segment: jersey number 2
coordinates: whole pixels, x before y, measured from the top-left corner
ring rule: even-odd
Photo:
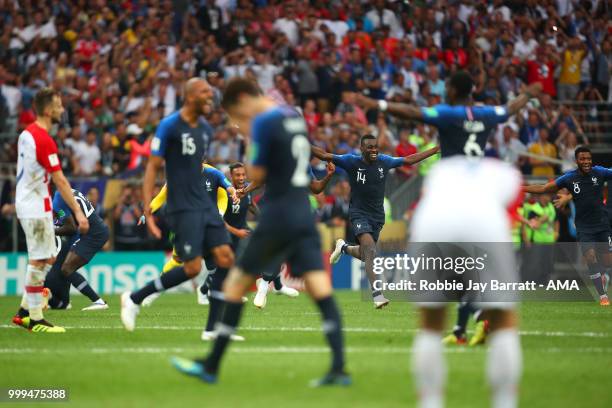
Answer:
[[[309,164],[310,154],[310,145],[307,139],[304,135],[299,134],[292,137],[291,150],[293,156],[296,161],[296,165],[291,180],[291,184],[295,187],[306,187],[309,183],[309,178],[307,172],[307,168]]]

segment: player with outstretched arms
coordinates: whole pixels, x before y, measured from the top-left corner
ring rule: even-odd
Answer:
[[[575,221],[578,241],[590,272],[590,278],[599,296],[601,306],[610,306],[610,301],[606,291],[605,272],[606,267],[604,260],[612,250],[612,236],[603,199],[603,192],[605,180],[609,186],[612,179],[612,170],[599,166],[593,166],[591,150],[584,146],[580,146],[575,149],[575,157],[577,168],[564,174],[553,181],[543,185],[528,185],[523,188],[525,192],[536,194],[555,193],[564,188],[571,192],[560,199],[565,202],[573,199],[576,210],[576,216]]]
[[[413,240],[424,242],[511,242],[509,223],[502,210],[509,204],[520,189],[513,193],[501,192],[478,181],[488,179],[487,172],[498,175],[499,179],[492,179],[491,184],[512,190],[520,180],[518,173],[497,162],[477,163],[484,153],[487,140],[492,130],[525,107],[531,98],[537,96],[542,88],[541,83],[534,83],[524,88],[521,94],[504,106],[474,105],[472,98],[473,81],[470,75],[463,71],[458,71],[451,76],[446,85],[446,91],[448,103],[424,108],[411,105],[375,100],[358,94],[357,102],[366,108],[385,111],[399,118],[424,122],[437,128],[442,159],[436,166],[426,181],[424,191],[425,196],[419,204],[412,228]],[[521,356],[516,313],[512,305],[487,304],[491,333],[487,374],[492,387],[493,407],[513,407],[518,404],[517,389],[521,368]],[[445,321],[445,306],[438,304],[429,304],[420,306],[422,315],[421,328],[414,341],[413,370],[422,407],[439,407],[443,405],[443,392],[446,370],[442,354],[442,332]],[[455,191],[455,186],[463,186],[459,196],[467,204],[452,212],[438,209],[434,212],[433,197],[445,196],[438,203],[447,202],[448,197],[456,197],[448,190]],[[515,258],[510,257],[507,265],[503,266],[506,279],[511,279],[516,270],[513,266]],[[487,208],[496,213],[489,217],[480,215],[473,220],[474,208]],[[484,192],[487,197],[488,206],[479,201]],[[470,158],[461,158],[445,161],[452,156],[470,156]],[[480,234],[481,229],[490,234]],[[456,227],[449,230],[448,225]]]
[[[65,332],[64,328],[52,325],[44,319],[42,310],[43,304],[43,285],[45,277],[51,268],[55,260],[56,247],[52,211],[52,200],[49,187],[49,176],[74,215],[80,232],[86,234],[89,228],[89,222],[76,202],[69,184],[63,173],[58,156],[56,143],[49,134],[54,123],[59,123],[64,110],[60,95],[51,88],[42,88],[34,97],[33,104],[37,117],[36,121],[28,126],[18,137],[18,154],[16,184],[16,213],[25,234],[28,251],[28,263],[25,282],[25,289],[20,308],[17,315],[13,319],[13,323],[23,327],[23,317],[29,316],[30,320],[27,328],[33,332],[60,333]]]

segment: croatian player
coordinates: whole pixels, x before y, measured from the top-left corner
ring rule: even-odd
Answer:
[[[345,170],[348,174],[351,189],[349,211],[349,219],[354,233],[360,245],[349,245],[342,239],[338,239],[334,250],[330,256],[330,264],[336,264],[344,252],[364,262],[366,274],[371,286],[377,278],[374,272],[374,260],[376,256],[376,245],[381,231],[385,223],[384,204],[384,198],[386,179],[390,169],[408,165],[413,165],[437,153],[439,148],[435,147],[426,151],[404,157],[393,157],[378,153],[378,143],[376,137],[368,134],[361,137],[360,147],[361,155],[348,154],[340,155],[330,154],[315,146],[311,146],[313,155],[321,160],[328,161]],[[381,290],[377,290],[372,287],[372,299],[377,310],[386,306],[390,302],[384,296]]]
[[[55,326],[44,319],[42,310],[43,304],[43,283],[46,275],[54,263],[56,250],[49,182],[49,174],[59,192],[75,216],[79,231],[84,235],[90,227],[87,219],[73,197],[69,182],[63,174],[57,152],[57,145],[48,133],[53,125],[59,122],[64,111],[60,95],[50,88],[44,88],[37,92],[32,103],[38,118],[18,136],[18,155],[16,181],[16,213],[25,234],[28,251],[28,263],[25,282],[25,290],[18,314],[13,319],[13,323],[23,327],[22,318],[29,314],[30,320],[27,328],[33,332],[60,333],[66,332],[63,327]]]
[[[320,239],[310,207],[308,192],[309,179],[307,171],[310,157],[310,151],[305,120],[293,109],[278,105],[271,99],[263,95],[256,83],[244,78],[233,78],[227,85],[224,92],[222,106],[244,135],[252,133],[250,152],[252,164],[249,174],[257,184],[266,184],[266,203],[262,208],[260,220],[249,241],[241,255],[236,267],[231,270],[224,284],[225,309],[216,327],[218,334],[211,352],[205,359],[191,360],[175,357],[173,361],[174,366],[183,373],[198,377],[206,382],[215,383],[221,359],[238,324],[243,306],[241,298],[255,281],[257,276],[279,267],[282,262],[288,262],[294,276],[303,276],[306,289],[319,308],[323,319],[323,328],[332,351],[332,366],[327,375],[312,385],[348,385],[351,381],[350,376],[344,372],[344,360],[342,326],[339,310],[333,297],[330,278],[324,270],[321,255]]]
[[[551,182],[544,185],[529,185],[524,187],[525,192],[537,194],[554,193],[565,187],[570,193],[564,201],[574,200],[576,211],[576,217],[575,221],[578,241],[590,272],[590,277],[599,296],[601,306],[609,306],[610,302],[606,291],[605,272],[605,257],[612,252],[612,236],[603,199],[604,182],[608,181],[609,186],[612,179],[612,170],[599,166],[593,166],[591,150],[584,146],[579,146],[575,150],[576,169],[566,173]]]
[[[90,299],[92,304],[82,309],[84,311],[107,310],[108,305],[94,290],[83,276],[77,271],[90,262],[93,257],[102,249],[109,237],[109,229],[95,211],[93,204],[78,190],[72,189],[75,198],[89,222],[90,228],[87,234],[78,234],[74,215],[59,193],[55,193],[53,201],[53,209],[56,221],[55,235],[69,237],[68,249],[61,251],[45,282],[45,286],[51,290],[52,297],[49,301],[49,306],[54,309],[58,308],[65,309],[69,303],[69,292],[71,284],[84,295]]]
[[[133,331],[140,304],[149,295],[169,289],[197,276],[205,267],[201,255],[210,253],[218,266],[230,268],[233,264],[234,256],[229,244],[229,237],[219,213],[202,187],[201,164],[207,151],[212,129],[202,117],[205,106],[211,102],[212,94],[211,86],[202,78],[191,78],[184,84],[184,103],[180,110],[164,118],[160,123],[152,143],[152,154],[148,161],[143,183],[143,197],[148,229],[157,239],[161,239],[161,232],[151,214],[150,204],[157,174],[165,161],[168,193],[168,198],[166,211],[171,229],[175,234],[175,247],[180,258],[185,264],[176,267],[132,293],[126,291],[121,298],[121,319],[124,326],[128,331]]]

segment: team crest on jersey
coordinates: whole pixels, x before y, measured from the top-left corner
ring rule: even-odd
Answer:
[[[184,246],[184,250],[186,254],[190,254],[192,249],[192,246],[189,244],[185,244]]]
[[[359,223],[357,224],[356,225],[357,229],[361,229],[361,224]]]
[[[592,178],[593,184],[593,186],[597,186],[598,185],[598,181],[597,177],[593,176]]]
[[[384,171],[382,167],[380,167],[378,168],[379,172],[379,175],[382,180],[384,177]]]
[[[212,189],[211,182],[208,180],[207,179],[205,183],[206,187],[206,190],[210,192],[211,190],[212,192]]]

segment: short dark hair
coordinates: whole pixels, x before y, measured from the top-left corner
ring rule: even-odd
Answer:
[[[34,110],[37,115],[42,115],[46,107],[53,101],[54,97],[60,95],[54,89],[46,87],[48,88],[43,88],[36,93],[34,97],[33,104]]]
[[[471,93],[474,85],[472,77],[465,71],[460,70],[453,74],[450,79],[450,84],[457,92],[457,98],[467,98]]]
[[[252,96],[260,96],[264,94],[257,83],[249,79],[241,77],[235,77],[228,82],[224,91],[221,104],[222,108],[227,109],[237,104],[240,96],[244,94]]]
[[[366,134],[362,136],[360,140],[360,145],[363,145],[366,140],[376,140],[376,137],[371,134]]]
[[[245,167],[243,163],[241,162],[234,162],[236,163],[232,163],[229,167],[230,173],[231,174],[233,170],[240,168],[244,168]]]
[[[591,154],[591,150],[588,147],[584,146],[578,146],[575,150],[575,159],[577,159],[579,154],[582,153],[587,153]]]

